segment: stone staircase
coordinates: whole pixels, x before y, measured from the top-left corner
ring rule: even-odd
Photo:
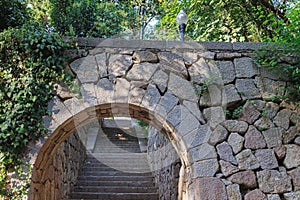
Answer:
[[[112,199],[117,200],[158,200],[159,196],[154,182],[154,178],[148,166],[146,153],[141,153],[139,146],[138,140],[135,133],[135,129],[128,127],[117,128],[114,126],[107,127],[103,126],[98,133],[96,142],[93,151],[87,153],[87,158],[85,163],[74,187],[74,191],[70,194],[70,199],[102,199],[108,200]]]

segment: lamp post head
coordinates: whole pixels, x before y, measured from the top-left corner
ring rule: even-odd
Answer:
[[[186,13],[182,10],[181,9],[176,18],[176,20],[178,24],[179,31],[181,36],[181,41],[184,41],[184,36],[187,20],[188,22],[188,17]]]

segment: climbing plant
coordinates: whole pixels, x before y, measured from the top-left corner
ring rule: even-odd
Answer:
[[[14,188],[10,189],[6,187],[8,170],[12,168],[19,169],[19,166],[23,164],[20,160],[23,151],[29,141],[33,140],[43,134],[47,133],[42,121],[42,116],[47,115],[47,103],[52,97],[53,84],[58,81],[70,81],[72,77],[65,72],[63,64],[65,60],[62,54],[67,45],[58,34],[53,33],[49,33],[42,27],[35,23],[25,25],[18,29],[8,29],[0,33],[0,164],[1,168],[0,175],[0,196],[10,199],[14,199],[23,192]]]

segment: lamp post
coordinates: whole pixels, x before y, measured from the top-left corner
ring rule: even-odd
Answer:
[[[188,17],[186,13],[182,10],[181,9],[176,18],[176,19],[178,26],[181,37],[181,41],[184,41],[184,36],[187,20],[188,22]]]

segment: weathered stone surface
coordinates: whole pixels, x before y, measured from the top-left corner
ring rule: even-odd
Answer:
[[[154,109],[158,103],[160,99],[160,94],[157,88],[153,85],[149,85],[147,88],[147,90],[143,98],[141,105],[146,107],[147,108],[151,110],[155,110]]]
[[[292,113],[291,110],[287,109],[282,109],[284,110],[279,111],[275,118],[274,119],[274,123],[279,127],[281,127],[285,129],[286,131],[289,127],[290,122],[289,120]]]
[[[268,200],[281,200],[280,196],[277,194],[268,194],[267,197]]]
[[[300,190],[297,191],[283,194],[285,200],[299,200],[300,198]]]
[[[59,98],[64,100],[72,98],[78,95],[79,94],[72,93],[66,84],[62,83],[58,83],[60,84],[55,84],[54,86],[54,90],[56,94]]]
[[[262,95],[262,98],[267,100],[271,100],[273,97],[280,96],[284,95],[284,88],[286,87],[286,83],[282,81],[275,81],[271,79],[259,77],[255,77],[255,82],[259,89]]]
[[[225,161],[221,160],[219,161],[220,165],[222,174],[227,177],[228,176],[239,171],[238,167],[235,166],[231,164],[232,163]]]
[[[215,53],[210,51],[205,51],[207,52],[203,52],[199,53],[199,57],[200,57],[208,59],[214,59],[215,57]]]
[[[189,66],[196,62],[198,59],[198,55],[197,53],[185,52],[183,53],[183,57],[185,64]]]
[[[161,105],[164,110],[165,108],[165,113],[169,113],[174,107],[178,103],[179,99],[173,95],[167,92],[163,95],[165,96],[162,96],[160,100],[159,105]]]
[[[224,100],[225,102],[222,102],[223,95],[222,94],[223,90],[223,86],[215,85],[216,84],[211,84],[207,86],[207,90],[203,93],[200,99],[200,106],[203,107],[219,106],[223,104],[221,103],[226,103],[226,100],[225,98]]]
[[[228,143],[231,147],[234,153],[235,154],[236,154],[241,151],[242,147],[243,149],[244,138],[240,135],[237,133],[232,133],[229,135],[228,142]]]
[[[169,52],[160,52],[159,54],[158,52],[158,57],[161,65],[162,65],[164,69],[184,78],[188,77],[187,70],[184,63],[183,58],[177,54]]]
[[[258,71],[254,65],[252,59],[250,58],[237,58],[233,60],[235,61],[234,62],[236,73],[236,77],[241,78],[250,78],[258,74]]]
[[[256,169],[260,167],[259,163],[257,159],[253,154],[250,149],[246,149],[242,151],[236,156],[236,157],[238,164],[239,169],[243,170]]]
[[[71,99],[69,99],[63,102],[67,108],[72,114],[73,115],[75,115],[79,113],[79,112],[84,110],[85,108],[84,104],[83,104],[82,100],[75,97]]]
[[[291,143],[299,133],[298,127],[294,126],[292,127],[290,127],[283,135],[283,143],[286,144]]]
[[[122,78],[117,78],[114,92],[114,97],[113,95],[114,102],[121,103],[128,103],[128,99],[130,87],[130,84],[126,79]]]
[[[252,149],[259,149],[264,148],[266,147],[266,143],[263,136],[254,126],[250,125],[247,132],[246,131],[245,138],[245,145],[244,143],[245,148]]]
[[[200,124],[197,118],[193,116],[190,112],[180,123],[179,125],[175,127],[178,132],[181,136],[183,136],[192,131],[196,129],[200,126]]]
[[[242,200],[242,196],[240,192],[240,189],[238,184],[231,184],[233,185],[228,185],[226,188],[228,199],[229,200]]]
[[[194,169],[193,178],[204,177],[213,177],[218,170],[219,168],[218,160],[216,159],[209,159],[207,160],[196,162],[193,164]]]
[[[231,147],[230,146],[227,142],[222,142],[222,143],[216,146],[218,154],[220,158],[221,159],[229,162],[235,164],[237,164],[237,162],[234,156],[233,157],[233,152]]]
[[[300,137],[298,136],[294,141],[295,144],[300,145]]]
[[[147,62],[154,63],[158,62],[158,58],[156,54],[152,52],[148,51],[136,51],[135,53],[134,51],[133,57],[134,63],[138,63]]]
[[[84,103],[87,107],[91,106],[95,106],[97,103],[97,99],[96,95],[95,86],[93,83],[86,83],[88,84],[83,84],[80,89],[80,92],[83,98]]]
[[[194,148],[190,149],[189,153],[190,157],[190,163],[194,163],[195,162],[204,160],[209,159],[217,158],[217,155],[214,147],[206,143],[203,144]]]
[[[100,79],[96,86],[95,87],[96,97],[97,95],[97,100],[99,104],[103,103],[107,103],[112,101],[114,89],[114,86],[108,79],[104,78],[105,79]]]
[[[106,58],[106,53],[101,53],[103,54],[99,54],[95,55],[96,61],[98,66],[99,74],[100,78],[102,78],[108,75],[107,73]]]
[[[269,118],[272,119],[276,116],[279,109],[279,105],[273,102],[267,102],[264,110],[265,111],[265,115]]]
[[[264,193],[257,189],[256,189],[254,190],[253,190],[247,193],[244,198],[246,200],[267,200],[267,197]]]
[[[280,128],[271,128],[267,130],[262,132],[264,137],[267,144],[268,149],[269,148],[281,146],[282,142],[282,136],[283,130]]]
[[[134,89],[130,90],[129,94],[129,98],[128,102],[136,105],[140,105],[144,96],[144,95],[146,92],[144,89],[135,87],[136,88],[132,88]]]
[[[260,98],[261,96],[258,89],[255,84],[253,79],[237,79],[236,82],[236,87],[238,92],[241,96],[243,100],[252,99]]]
[[[111,55],[109,59],[109,63],[108,70],[109,73],[116,77],[119,76],[124,76],[126,72],[130,67],[133,63],[132,58],[131,56],[123,55]]]
[[[222,107],[209,107],[211,108],[204,109],[203,113],[204,115],[204,117],[208,122],[211,127],[214,128],[218,125],[225,121],[225,115],[224,111]]]
[[[86,56],[88,57],[81,58],[76,60],[70,64],[71,69],[76,73],[77,77],[80,81],[82,83],[86,83],[97,82],[99,78],[98,69],[98,68],[95,57],[93,56]]]
[[[225,95],[224,93],[223,98],[222,100],[224,104],[229,106],[234,104],[241,100],[241,98],[236,89],[234,85],[233,84],[229,84],[224,87]]]
[[[168,122],[172,124],[175,127],[180,124],[181,120],[182,122],[190,112],[184,107],[179,105],[176,106],[171,110],[167,116],[167,118]]]
[[[248,124],[247,123],[243,121],[233,120],[227,120],[223,122],[223,126],[230,132],[235,132],[240,133],[242,134],[246,132],[248,128]]]
[[[258,187],[257,186],[256,177],[254,172],[252,171],[241,171],[243,172],[238,172],[230,176],[228,179],[229,180],[240,185],[241,187],[249,189]]]
[[[198,99],[196,95],[193,87],[191,83],[188,81],[172,73],[171,73],[169,77],[168,91],[172,93],[176,96],[181,99],[189,100],[195,102],[197,102],[197,98]]]
[[[278,167],[278,163],[273,149],[260,149],[255,152],[255,155],[259,162],[262,169],[273,169]]]
[[[276,193],[280,194],[286,192],[288,192],[292,190],[291,179],[289,176],[287,176],[286,172],[283,170],[280,172],[276,170],[262,170],[264,171],[259,171],[258,170],[257,175],[259,187],[260,191],[261,190],[265,193]]]
[[[216,57],[218,59],[227,59],[238,58],[242,56],[242,54],[240,53],[233,53],[226,52],[222,53],[218,53]]]
[[[254,105],[248,101],[243,107],[243,110],[239,118],[239,120],[245,121],[249,124],[253,124],[259,117],[261,113],[260,113]]]
[[[300,123],[300,114],[298,113],[293,112],[291,115],[290,120],[294,125],[298,125],[299,127]]]
[[[189,75],[190,73],[191,80],[192,82],[197,83],[204,83],[207,78],[211,76],[210,75],[211,73],[208,65],[205,61],[205,59],[201,58],[199,60],[190,67],[188,69]]]
[[[291,144],[289,145],[285,145],[286,149],[286,156],[283,163],[287,167],[285,168],[291,169],[291,168],[300,166],[300,147],[299,145]]]
[[[228,132],[222,125],[218,125],[213,131],[210,137],[209,142],[210,144],[214,145],[224,141],[227,139]]]
[[[200,111],[198,106],[197,103],[185,100],[184,99],[183,104],[197,119],[203,124],[205,124],[205,121],[201,112]]]
[[[200,126],[197,130],[193,136],[192,140],[190,139],[186,141],[191,141],[191,147],[189,148],[195,147],[202,144],[207,143],[212,133],[211,129],[208,124],[207,124]]]
[[[294,188],[295,191],[300,190],[300,167],[298,167],[292,170],[287,172],[288,174],[292,179],[292,184]]]
[[[235,77],[235,73],[234,66],[232,62],[233,61],[219,61],[217,65],[219,70],[220,70],[220,71],[222,78],[224,84],[232,83],[234,81]]]
[[[132,68],[130,70],[127,75],[127,79],[131,80],[144,81],[149,81],[150,79],[153,75],[156,70],[157,70],[158,66],[157,64],[143,63],[139,63],[141,64],[134,64]]]
[[[166,91],[167,87],[168,78],[168,74],[167,74],[161,70],[160,70],[156,72],[152,78],[153,81],[157,86],[162,93],[164,93]]]
[[[275,127],[274,123],[267,117],[263,117],[265,116],[262,117],[254,123],[255,127],[260,130],[266,130],[266,129]]]
[[[276,147],[275,146],[274,151],[279,160],[281,160],[285,157],[286,153],[286,147],[284,146],[279,146],[281,147]]]
[[[199,178],[194,181],[191,186],[191,187],[193,190],[194,191],[190,191],[192,195],[191,194],[191,199],[197,199],[200,197],[204,200],[226,200],[228,199],[226,193],[225,185],[224,184],[219,178],[210,177],[206,177],[204,178]]]

